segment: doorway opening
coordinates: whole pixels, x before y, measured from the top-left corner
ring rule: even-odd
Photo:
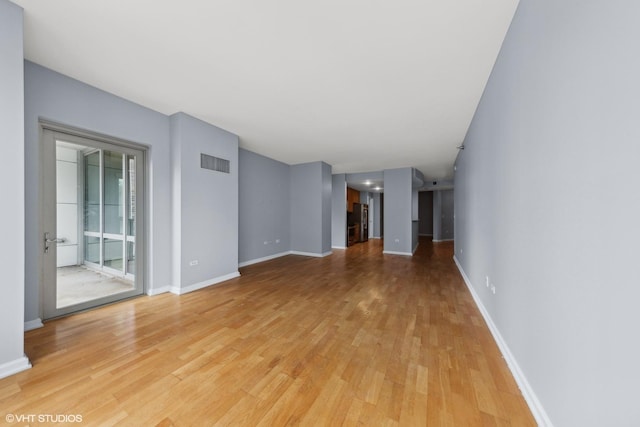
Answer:
[[[144,228],[144,150],[129,144],[123,144],[100,137],[91,137],[44,127],[42,135],[43,182],[42,211],[43,241],[42,264],[43,319],[48,319],[143,294]]]

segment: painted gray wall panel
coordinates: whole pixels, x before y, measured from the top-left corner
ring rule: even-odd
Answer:
[[[414,168],[412,171],[413,175],[412,179],[413,183],[413,187],[411,194],[411,216],[412,222],[411,226],[412,246],[412,253],[416,251],[419,241],[419,200],[418,191],[416,187],[416,176],[422,176],[422,174],[416,174],[417,171]]]
[[[359,199],[361,204],[369,204],[370,192],[366,191],[360,191],[360,199]]]
[[[332,241],[332,167],[326,163],[321,162],[321,193],[322,231],[321,229],[322,239],[321,253],[326,254],[331,251]]]
[[[0,0],[0,95],[0,127],[2,131],[4,164],[0,171],[1,186],[0,193],[5,207],[0,215],[4,226],[3,235],[5,243],[0,250],[0,268],[2,272],[2,297],[0,301],[0,366],[16,361],[24,356],[24,324],[25,268],[24,245],[25,226],[24,207],[25,186],[24,188],[24,111],[23,36],[23,12],[21,8],[5,0]]]
[[[291,247],[290,230],[290,166],[244,149],[239,149],[239,263],[262,258],[289,251]]]
[[[640,90],[640,59],[638,52],[640,3],[618,0],[603,2],[561,2],[549,0],[521,0],[517,11],[466,138],[465,149],[457,157],[455,178],[456,256],[550,420],[557,426],[628,426],[640,423],[637,387],[640,376],[640,341],[635,339],[640,318],[637,276],[640,206],[640,167],[640,127],[638,121]],[[494,296],[484,285],[486,275],[497,288]]]
[[[384,170],[384,251],[412,254],[412,168],[401,168],[399,169]]]
[[[381,209],[380,211],[381,200],[380,193],[372,193],[373,205],[373,233],[371,237],[377,238],[381,238]]]
[[[174,227],[180,227],[180,282],[172,285],[183,288],[235,273],[238,267],[238,136],[183,113],[177,113],[171,117],[172,128],[178,125],[178,131],[172,131],[172,135],[178,138],[171,143],[180,145],[180,158],[172,161],[180,163],[180,198],[173,203],[181,205],[181,217],[179,225],[174,222]],[[200,168],[200,157],[202,153],[228,160],[230,161],[230,174]],[[193,261],[198,261],[197,265],[189,265]]]
[[[172,222],[171,227],[172,240],[171,251],[171,269],[172,275],[170,285],[178,287],[181,282],[182,266],[181,256],[182,252],[181,235],[182,213],[182,206],[181,202],[182,198],[181,185],[182,181],[181,166],[181,156],[181,123],[180,116],[176,114],[169,117],[170,127],[171,181],[171,206],[172,214],[171,218]]]
[[[41,237],[38,231],[38,196],[40,187],[39,166],[39,133],[38,121],[40,117],[64,124],[124,139],[148,146],[149,152],[148,190],[150,217],[148,239],[149,249],[147,278],[148,284],[156,288],[169,286],[171,277],[171,246],[166,239],[171,227],[171,199],[169,125],[168,117],[25,60],[24,64],[25,118],[25,175],[26,265],[25,320],[32,320],[39,317],[39,280],[38,257],[41,244]]]
[[[419,235],[432,236],[433,234],[433,192],[429,191],[424,191],[419,193]]]
[[[438,190],[433,192],[433,241],[441,241],[452,240],[454,237],[454,194],[453,190]]]
[[[344,248],[347,246],[346,235],[347,217],[346,212],[346,174],[336,174],[332,176],[332,225],[331,229],[332,235],[332,246],[338,248]]]
[[[411,200],[412,216],[412,220],[414,221],[418,221],[419,219],[419,194],[418,190],[414,188],[412,191]]]
[[[441,240],[450,240],[454,239],[454,190],[440,190],[437,192],[441,193],[441,234],[440,236]]]
[[[433,241],[440,241],[442,238],[442,193],[439,191],[433,191],[433,214],[432,212],[433,219]]]
[[[295,251],[321,255],[323,250],[323,210],[322,206],[323,194],[323,184],[322,161],[291,166],[291,249]]]

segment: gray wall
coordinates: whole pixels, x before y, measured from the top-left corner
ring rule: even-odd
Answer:
[[[331,250],[331,167],[322,161],[291,166],[291,249],[295,252],[319,256],[328,254]]]
[[[381,200],[380,193],[372,193],[373,205],[373,228],[369,231],[373,233],[369,237],[377,238],[381,238]]]
[[[360,191],[360,199],[359,199],[361,204],[369,204],[369,201],[371,193],[367,191]]]
[[[454,220],[454,190],[439,190],[441,197],[441,234],[440,236],[441,240],[453,240],[455,227]]]
[[[290,166],[277,161],[240,148],[239,153],[239,247],[238,251],[240,264],[288,252],[291,248],[290,229]]]
[[[5,207],[0,215],[4,226],[3,235],[5,243],[0,250],[0,268],[2,272],[2,296],[0,303],[0,378],[30,367],[24,353],[23,337],[24,329],[24,235],[25,231],[24,210],[24,99],[23,88],[24,84],[23,69],[23,12],[21,8],[5,0],[0,0],[0,94],[0,127],[3,141],[2,145],[5,161],[0,171],[1,186],[0,193]]]
[[[332,168],[328,163],[321,162],[321,181],[322,185],[321,190],[321,201],[322,223],[322,228],[321,232],[322,236],[322,244],[321,248],[322,254],[331,254],[332,238]]]
[[[413,250],[412,223],[412,168],[400,168],[396,169],[384,170],[384,248],[383,252],[411,255]]]
[[[147,235],[149,247],[147,281],[154,289],[168,288],[171,278],[171,245],[167,243],[171,227],[170,154],[169,131],[169,121],[166,116],[100,90],[25,60],[25,169],[26,183],[25,201],[26,239],[26,302],[25,321],[39,318],[39,252],[41,245],[39,230],[38,195],[40,190],[39,157],[39,117],[60,123],[128,140],[149,147],[148,195],[150,216]]]
[[[419,193],[419,234],[425,236],[433,236],[433,192],[429,191],[424,191]]]
[[[454,239],[454,194],[453,190],[438,190],[433,192],[433,241],[436,242],[445,241]]]
[[[417,183],[415,176],[417,171],[413,168],[413,175],[414,173],[411,196],[411,217],[412,221],[411,225],[412,243],[412,253],[415,252],[419,243],[419,193],[416,187]],[[422,185],[421,180],[419,185]]]
[[[174,250],[174,287],[183,292],[185,288],[208,284],[238,273],[238,136],[183,113],[176,113],[170,117],[172,142],[174,153],[180,152],[173,157],[172,177],[175,189],[179,180],[179,193],[174,192],[174,207],[179,207],[181,213],[179,218],[174,217],[173,228],[176,238],[173,242]],[[230,161],[230,174],[200,168],[202,153]],[[198,265],[190,265],[196,261]]]
[[[640,58],[638,54],[640,3],[623,0],[575,2],[548,0],[521,0],[517,11],[458,158],[455,172],[456,255],[478,296],[548,418],[557,426],[631,426],[640,424],[640,406],[637,402],[640,352],[638,336],[640,290],[637,280],[640,204],[640,143],[639,108],[640,90]],[[484,285],[487,275],[496,288],[495,295]]]
[[[346,201],[346,174],[337,174],[332,176],[332,222],[331,226],[332,240],[332,247],[337,248],[346,248],[347,244],[346,229],[347,224]]]

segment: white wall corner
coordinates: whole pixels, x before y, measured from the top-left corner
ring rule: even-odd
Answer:
[[[24,355],[18,359],[0,365],[0,378],[4,378],[9,376],[31,368],[32,366],[27,357]]]
[[[181,295],[205,288],[240,276],[240,273],[237,271],[232,273],[197,283],[184,287],[176,286],[172,286],[169,291],[177,295]]]
[[[346,247],[340,246],[332,246],[332,249],[343,250],[347,249]]]
[[[37,318],[32,320],[24,322],[24,332],[36,329],[41,328],[44,326],[42,320],[39,318]]]
[[[538,398],[518,364],[482,302],[456,256],[454,255],[454,260],[462,277],[497,344],[522,394],[538,425],[542,427],[553,427],[552,423]]]

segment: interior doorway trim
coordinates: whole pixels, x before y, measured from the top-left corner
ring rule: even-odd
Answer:
[[[39,174],[38,215],[39,219],[38,230],[38,236],[43,236],[46,231],[45,187],[44,183],[45,175],[45,161],[44,154],[45,135],[49,132],[67,136],[71,138],[80,138],[93,141],[99,146],[103,144],[114,149],[133,150],[139,152],[142,160],[141,168],[138,172],[142,178],[140,192],[139,218],[142,223],[138,224],[135,236],[136,240],[136,257],[140,257],[140,263],[135,274],[139,277],[142,294],[146,292],[148,285],[147,281],[148,273],[148,251],[147,239],[149,227],[149,192],[148,157],[149,146],[107,135],[83,129],[40,118],[39,123]],[[45,256],[39,245],[38,258],[39,286],[39,307],[40,319],[45,319],[45,280],[44,276],[45,266]]]

